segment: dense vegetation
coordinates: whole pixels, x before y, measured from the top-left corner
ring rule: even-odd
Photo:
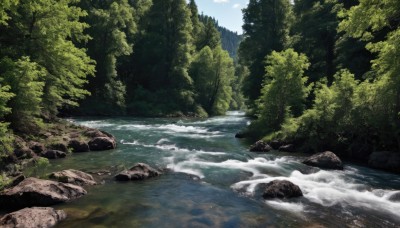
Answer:
[[[379,1],[369,0],[294,0],[251,0],[243,12],[243,37],[220,27],[215,19],[199,14],[195,1],[175,0],[3,0],[0,9],[0,155],[10,152],[15,135],[34,134],[61,114],[161,116],[204,116],[224,114],[229,108],[242,109],[246,98],[249,114],[257,118],[246,131],[252,137],[291,142],[307,151],[318,151],[326,149],[343,151],[362,157],[375,150],[400,150],[400,85],[399,76],[400,30],[400,3],[396,0]]]
[[[60,114],[121,115],[160,116],[203,116],[224,114],[230,107],[243,108],[243,98],[240,94],[240,83],[246,71],[236,69],[232,58],[222,46],[229,47],[230,54],[234,57],[240,38],[237,34],[218,27],[214,19],[199,14],[196,4],[193,0],[188,3],[184,0],[45,0],[6,0],[1,3],[0,14],[0,156],[10,153],[15,135],[34,135],[49,124]],[[227,38],[221,43],[221,34],[218,29],[222,30],[222,36]]]
[[[264,140],[279,140],[292,143],[306,151],[334,150],[350,157],[365,159],[370,152],[377,150],[389,150],[398,151],[400,147],[400,71],[399,64],[400,42],[400,1],[396,0],[379,1],[369,0],[295,0],[293,5],[289,0],[250,0],[248,7],[244,11],[244,40],[240,46],[240,63],[249,69],[249,74],[243,81],[243,91],[249,102],[250,114],[258,117],[249,128],[247,133],[255,137],[264,137]]]

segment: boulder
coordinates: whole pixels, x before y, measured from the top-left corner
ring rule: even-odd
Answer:
[[[246,138],[246,137],[245,133],[239,132],[235,134],[235,138],[240,138],[238,139]]]
[[[72,149],[72,152],[88,152],[90,151],[88,143],[75,139],[73,139],[69,141],[68,147]]]
[[[45,207],[35,207],[31,208],[27,208],[8,214],[4,216],[0,219],[0,227],[10,228],[17,227],[38,227],[43,228],[52,227],[56,225],[60,221],[64,220],[67,216],[65,212],[61,210],[54,210],[53,208]]]
[[[88,129],[88,130],[84,132],[84,135],[88,137],[94,138],[99,137],[106,137],[108,136],[99,130],[95,129]]]
[[[263,198],[267,199],[276,198],[290,198],[303,196],[301,189],[296,185],[289,181],[283,180],[275,180],[267,184],[263,194]]]
[[[277,140],[273,140],[267,143],[275,150],[279,150],[280,147],[284,145],[285,144],[281,141]]]
[[[86,173],[78,170],[68,169],[70,170],[65,170],[58,172],[54,172],[48,176],[50,177],[50,178],[63,183],[68,183],[81,186],[88,185],[96,185],[96,182],[92,176],[92,175]]]
[[[114,138],[108,137],[97,137],[93,139],[92,139],[88,144],[91,151],[99,151],[115,149],[116,147],[116,142]]]
[[[66,157],[66,153],[61,151],[55,150],[47,150],[47,151],[41,154],[40,156],[50,159],[52,159],[65,158]]]
[[[319,153],[312,156],[303,161],[303,163],[310,166],[322,168],[327,169],[335,169],[342,170],[343,168],[343,164],[339,157],[336,156],[333,152],[327,151],[325,152]]]
[[[22,148],[18,148],[14,150],[14,155],[18,158],[32,158],[36,156],[34,152],[30,149],[28,147],[24,147]]]
[[[284,152],[295,152],[295,148],[293,144],[287,144],[289,145],[284,145],[279,147],[279,151]]]
[[[400,191],[398,191],[396,192],[391,195],[390,196],[388,199],[393,202],[399,202],[400,204]]]
[[[57,142],[59,143],[54,143],[49,146],[50,149],[55,150],[61,151],[64,152],[68,152],[68,148],[67,143],[63,142]]]
[[[36,206],[49,206],[61,203],[70,201],[81,197],[87,193],[82,187],[70,184],[66,184],[48,180],[43,180],[35,178],[27,178],[14,187],[9,189],[7,189],[0,193],[0,208],[5,206],[5,209],[15,208],[19,209],[27,207]]]
[[[122,172],[115,176],[115,179],[118,181],[143,180],[161,175],[161,172],[160,172],[146,164],[142,163],[139,163],[134,166],[131,169],[122,171]]]
[[[38,142],[32,142],[34,141],[30,142],[29,141],[28,145],[31,150],[37,154],[39,154],[45,151],[46,149],[44,145]]]
[[[253,152],[268,152],[272,150],[272,147],[268,144],[265,142],[261,140],[258,141],[254,144],[250,146],[250,151]]]
[[[373,152],[369,157],[368,163],[369,167],[379,169],[400,173],[400,153],[384,151],[382,152]]]

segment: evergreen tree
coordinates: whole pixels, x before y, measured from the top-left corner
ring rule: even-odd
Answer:
[[[243,9],[243,15],[244,23],[243,27],[244,33],[244,39],[240,45],[239,52],[241,62],[250,69],[250,75],[244,79],[243,86],[244,95],[249,99],[249,108],[254,109],[254,101],[259,98],[264,74],[264,58],[273,51],[282,51],[288,43],[289,28],[291,21],[291,6],[289,0],[250,0],[247,8]]]
[[[191,14],[190,19],[191,17],[192,30],[191,34],[192,36],[193,42],[197,51],[201,50],[201,36],[205,28],[204,29],[204,24],[201,22],[200,22],[198,10],[197,6],[194,0],[190,0],[188,6],[190,10]]]
[[[197,47],[199,51],[200,50],[207,46],[213,49],[220,45],[221,45],[221,36],[216,27],[216,23],[215,22],[212,18],[202,16],[204,17],[201,17],[203,24],[204,22],[204,27],[199,36]]]
[[[81,108],[85,113],[98,114],[120,114],[124,112],[125,106],[125,86],[118,77],[117,69],[117,63],[118,57],[131,54],[133,50],[133,45],[128,41],[128,37],[133,35],[136,30],[136,25],[134,19],[134,10],[130,5],[127,0],[122,0],[114,1],[108,0],[102,1],[82,0],[80,6],[87,11],[89,15],[85,20],[90,26],[87,33],[92,37],[87,45],[89,55],[97,62],[96,69],[96,77],[90,79],[87,88],[91,93],[91,97],[87,98]]]
[[[129,89],[136,92],[130,98],[131,105],[130,110],[131,113],[145,112],[145,108],[138,103],[145,100],[148,105],[158,107],[158,110],[152,110],[153,115],[159,115],[172,114],[179,111],[188,112],[193,111],[194,105],[192,86],[192,80],[187,71],[190,63],[190,55],[192,44],[192,40],[191,35],[192,29],[190,17],[190,13],[185,0],[154,0],[153,4],[149,10],[143,23],[145,23],[145,34],[138,40],[137,49],[134,54],[135,70],[135,78],[129,83],[130,87]],[[143,93],[148,95],[143,96]]]
[[[298,42],[293,46],[300,52],[304,53],[308,56],[311,63],[312,63],[308,71],[311,81],[318,81],[320,78],[327,77],[330,82],[332,82],[336,67],[334,63],[335,57],[335,44],[337,37],[337,33],[336,29],[339,22],[337,18],[334,9],[337,4],[333,1],[327,0],[296,0],[294,6],[294,10],[297,19],[295,24],[293,26],[293,30],[300,35]]]

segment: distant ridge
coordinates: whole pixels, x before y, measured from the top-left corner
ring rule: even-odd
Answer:
[[[204,23],[208,21],[208,20],[212,20],[216,26],[221,35],[221,40],[223,49],[229,52],[230,56],[236,61],[237,57],[237,54],[240,42],[242,41],[242,35],[240,35],[236,32],[231,31],[228,29],[219,25],[217,20],[215,18],[202,14],[200,16],[199,14],[200,20],[200,21]]]

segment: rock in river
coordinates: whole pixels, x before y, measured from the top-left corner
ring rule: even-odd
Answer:
[[[90,151],[88,143],[75,139],[69,140],[68,147],[72,149],[72,152],[77,152],[75,153],[82,152],[88,152]]]
[[[267,199],[272,198],[287,198],[298,197],[303,196],[301,189],[296,185],[289,181],[283,180],[275,180],[271,182],[269,182],[266,186],[266,188],[263,194],[263,197]]]
[[[55,172],[49,175],[49,177],[57,181],[65,183],[68,183],[81,186],[86,185],[96,185],[96,183],[94,179],[91,175],[81,171],[77,170],[70,169],[68,170],[64,170],[59,172]]]
[[[66,184],[48,180],[44,180],[35,178],[27,178],[13,188],[7,189],[0,193],[0,207],[6,207],[6,209],[14,208],[18,209],[26,207],[37,206],[48,206],[70,201],[81,197],[87,193],[82,187],[70,184]]]
[[[272,150],[272,147],[268,144],[265,142],[261,140],[260,140],[255,143],[256,144],[251,145],[250,150],[252,152],[268,152]]]
[[[337,169],[342,170],[343,168],[343,164],[339,157],[336,156],[333,152],[327,151],[325,152],[319,153],[312,156],[303,161],[303,163],[310,166],[328,169]]]
[[[6,228],[21,227],[27,228],[30,227],[38,227],[43,228],[52,227],[56,225],[59,221],[64,220],[67,216],[65,212],[61,210],[54,210],[53,208],[43,207],[34,207],[32,208],[27,208],[8,214],[4,216],[0,219],[0,227],[8,227]]]
[[[66,153],[62,151],[56,150],[47,150],[47,151],[42,153],[41,156],[49,159],[53,159],[64,158],[66,157]]]
[[[122,172],[115,176],[115,179],[118,181],[140,180],[143,180],[161,175],[161,172],[160,172],[146,164],[142,163],[139,163],[134,166],[131,169],[122,171]]]
[[[97,137],[93,139],[88,143],[88,144],[91,151],[99,151],[115,149],[116,147],[116,142],[114,138],[110,137]]]

